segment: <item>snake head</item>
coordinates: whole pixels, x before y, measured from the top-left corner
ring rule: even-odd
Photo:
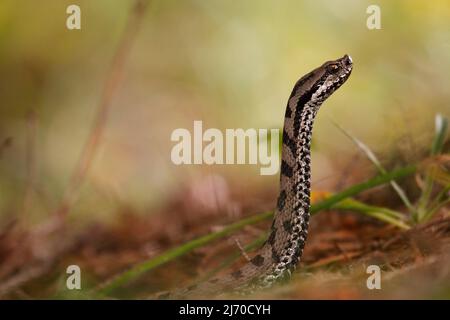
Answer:
[[[351,57],[345,54],[344,57],[333,61],[329,61],[325,63],[321,67],[323,71],[326,78],[325,83],[328,87],[337,85],[336,89],[346,81],[350,75],[353,67],[353,63]]]
[[[353,63],[351,58],[349,55],[345,55],[341,58],[326,62],[321,66],[315,69],[298,80],[293,90],[288,103],[291,105],[291,110],[294,110],[297,103],[301,102],[302,105],[308,103],[312,105],[319,106],[325,100],[349,78],[353,67]]]
[[[342,58],[332,61],[325,62],[320,68],[316,69],[321,76],[315,84],[313,90],[312,101],[316,100],[320,102],[324,101],[348,79],[351,73],[353,67],[353,63],[351,57],[345,54]]]

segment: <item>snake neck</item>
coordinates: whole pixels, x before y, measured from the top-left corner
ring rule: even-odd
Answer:
[[[297,103],[294,108],[288,104],[283,132],[282,160],[280,174],[280,190],[270,235],[265,247],[270,248],[273,264],[268,273],[263,279],[264,286],[269,286],[292,272],[300,260],[307,237],[310,213],[311,159],[311,142],[313,125],[320,103],[313,103],[309,100],[306,104]]]

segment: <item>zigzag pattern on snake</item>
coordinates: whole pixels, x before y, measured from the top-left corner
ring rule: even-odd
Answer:
[[[269,287],[285,277],[290,275],[300,260],[307,237],[310,212],[311,160],[311,146],[312,130],[315,117],[322,103],[349,78],[353,67],[352,59],[347,55],[336,60],[326,62],[297,81],[288,100],[285,115],[283,134],[282,156],[280,178],[280,190],[269,237],[248,263],[239,269],[228,274],[187,288],[162,294],[158,297],[176,299],[191,297],[210,296],[229,291],[247,292]]]

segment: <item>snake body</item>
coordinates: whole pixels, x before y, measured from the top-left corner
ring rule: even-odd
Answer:
[[[310,213],[311,157],[311,143],[313,124],[319,108],[326,99],[347,80],[351,73],[353,64],[350,56],[346,55],[336,60],[326,62],[297,81],[288,100],[285,115],[283,134],[282,156],[280,178],[280,191],[269,236],[263,246],[258,250],[250,261],[239,269],[228,274],[190,287],[161,295],[158,298],[179,298],[199,296],[209,296],[224,292],[234,291],[247,292],[269,287],[280,280],[289,277],[300,260],[307,237]]]

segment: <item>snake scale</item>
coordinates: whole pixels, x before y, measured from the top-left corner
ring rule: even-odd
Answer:
[[[286,109],[283,133],[282,156],[280,178],[280,191],[269,236],[263,246],[258,250],[250,261],[239,269],[228,274],[187,288],[161,294],[158,298],[179,299],[189,297],[209,297],[225,292],[252,292],[258,289],[271,287],[274,283],[289,277],[300,260],[307,237],[310,212],[311,158],[311,142],[313,125],[317,112],[324,101],[347,80],[351,73],[353,65],[351,57],[346,55],[336,60],[326,62],[297,81],[289,98]]]

